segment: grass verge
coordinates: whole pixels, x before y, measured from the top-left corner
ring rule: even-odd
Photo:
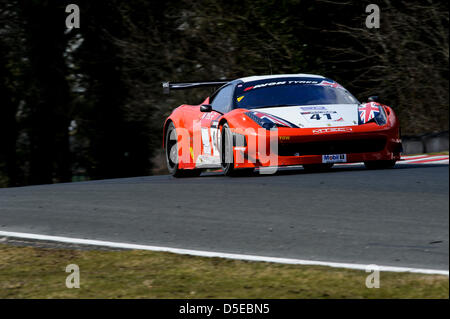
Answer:
[[[284,265],[272,263],[239,261],[216,258],[207,258],[148,251],[129,251],[80,250],[14,246],[0,244],[0,298],[449,298],[449,280],[447,276],[400,273],[380,273],[380,288],[367,289],[365,285],[367,273],[362,271],[313,266]],[[68,289],[65,285],[66,277],[65,267],[69,264],[77,264],[80,269],[81,288]]]

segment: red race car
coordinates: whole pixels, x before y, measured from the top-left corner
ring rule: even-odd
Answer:
[[[364,162],[367,168],[391,168],[399,160],[402,149],[398,120],[392,108],[377,102],[377,97],[370,97],[367,103],[362,104],[344,88],[333,80],[322,76],[306,74],[286,74],[280,75],[252,76],[229,81],[220,81],[177,83],[164,82],[163,87],[166,93],[172,89],[185,89],[206,86],[221,86],[217,91],[198,105],[182,105],[176,108],[166,120],[164,126],[163,143],[169,172],[176,177],[198,176],[205,168],[221,168],[226,176],[248,174],[258,167],[267,167],[260,172],[271,173],[281,166],[302,165],[305,169],[314,170],[330,169],[334,163]]]

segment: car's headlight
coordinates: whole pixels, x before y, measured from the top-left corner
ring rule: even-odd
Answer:
[[[249,111],[244,114],[251,119],[259,125],[267,130],[270,130],[274,128],[280,127],[299,128],[296,125],[288,121],[274,115],[273,115],[259,111]]]
[[[385,125],[387,122],[387,116],[386,116],[384,108],[380,105],[379,104],[379,109],[380,111],[378,113],[374,118],[376,123],[381,126],[381,125]]]
[[[386,124],[387,122],[387,116],[383,107],[379,104],[372,102],[358,106],[358,113],[359,123],[357,124],[365,124],[369,123],[374,122],[381,126]]]
[[[265,117],[261,117],[255,114],[255,112],[251,111],[247,112],[244,114],[247,116],[255,122],[260,126],[268,130],[277,127],[277,124]]]

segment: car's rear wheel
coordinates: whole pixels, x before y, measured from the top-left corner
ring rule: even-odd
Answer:
[[[394,167],[396,163],[396,160],[382,160],[380,161],[368,161],[364,162],[366,168],[369,169],[388,169]]]
[[[334,164],[332,163],[325,163],[321,164],[304,164],[302,165],[305,170],[308,171],[315,172],[326,171],[332,168]]]
[[[227,123],[222,126],[221,133],[221,144],[220,148],[221,166],[225,176],[245,176],[250,175],[254,172],[254,168],[250,168],[236,169],[235,167],[233,149],[233,136],[231,131]]]
[[[167,129],[165,140],[165,151],[167,166],[169,173],[173,176],[178,178],[185,177],[195,177],[201,174],[201,169],[182,169],[178,168],[178,153],[177,136],[175,127],[173,123],[170,123]]]

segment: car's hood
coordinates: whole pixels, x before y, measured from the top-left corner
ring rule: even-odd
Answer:
[[[314,127],[326,127],[349,126],[358,125],[358,104],[333,104],[329,105],[318,105],[296,106],[276,107],[252,109],[254,111],[269,114],[275,116],[291,123],[299,127],[311,128]]]

